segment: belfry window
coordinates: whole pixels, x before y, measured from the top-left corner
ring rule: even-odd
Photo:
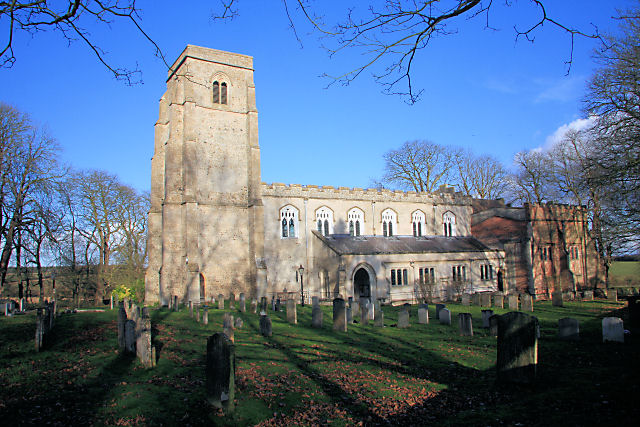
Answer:
[[[316,210],[316,215],[317,231],[326,236],[333,234],[333,211],[327,207],[324,206]]]
[[[228,95],[227,91],[227,87],[228,87],[226,82],[222,82],[214,81],[212,87],[212,99],[214,104],[227,104]]]
[[[298,211],[294,206],[288,205],[280,209],[281,238],[298,238]]]
[[[364,214],[362,210],[355,207],[348,211],[347,216],[349,223],[349,234],[352,236],[360,236],[361,234],[362,224],[364,220]]]

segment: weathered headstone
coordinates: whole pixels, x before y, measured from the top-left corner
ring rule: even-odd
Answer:
[[[429,322],[428,308],[424,306],[420,306],[418,309],[418,323],[421,324],[428,324]]]
[[[577,319],[569,318],[563,318],[558,320],[558,338],[564,340],[579,340],[579,322]]]
[[[295,300],[291,299],[288,299],[286,303],[286,313],[288,323],[297,324],[297,309]]]
[[[243,313],[246,312],[246,304],[245,295],[244,293],[240,293],[239,298],[239,311]]]
[[[337,298],[333,300],[333,331],[347,332],[346,307],[345,300],[341,298]]]
[[[224,303],[224,296],[223,294],[219,294],[218,297],[218,309],[222,310],[223,309],[225,308]]]
[[[451,325],[451,313],[449,309],[445,308],[443,308],[440,312],[439,320],[441,324],[450,325]]]
[[[406,306],[403,306],[398,313],[398,322],[397,327],[400,328],[408,328],[410,325],[410,315],[409,311]]]
[[[537,336],[538,320],[533,316],[520,312],[510,312],[498,317],[497,363],[496,364],[498,381],[513,383],[531,383],[535,381],[537,366],[537,360],[538,340]]]
[[[610,288],[607,292],[608,301],[612,302],[616,302],[618,301],[617,294],[617,290],[614,288]]]
[[[179,311],[179,306],[178,297],[176,294],[173,298],[173,310],[175,311]]]
[[[275,301],[275,305],[272,308],[273,311],[281,312],[281,300],[279,297],[274,300]]]
[[[202,319],[202,323],[205,325],[208,325],[208,309],[209,308],[205,307],[203,309]]]
[[[459,313],[458,318],[459,328],[461,336],[473,336],[472,313]]]
[[[606,317],[602,319],[602,330],[603,342],[617,342],[624,343],[624,333],[623,322],[621,318],[615,317]]]
[[[486,328],[484,329],[490,328],[490,324],[489,319],[493,314],[493,310],[481,310],[482,316],[482,328]]]
[[[125,323],[125,353],[132,354],[136,354],[135,344],[136,346],[136,323],[132,320],[127,320]]]
[[[206,392],[208,402],[215,407],[219,408],[232,412],[234,408],[235,388],[235,347],[225,334],[217,333],[210,337],[207,341],[206,378]]]
[[[447,307],[443,304],[436,304],[435,311],[435,319],[437,319],[438,321],[439,317],[440,311]]]
[[[149,308],[150,307],[143,307],[142,309],[141,316],[142,318],[146,318],[150,317]]]
[[[461,296],[461,302],[463,306],[470,306],[471,302],[471,295],[466,293]]]
[[[375,310],[374,305],[372,302],[368,302],[367,304],[368,320],[373,321],[375,318]]]
[[[268,315],[265,314],[260,316],[260,320],[259,322],[261,335],[268,337],[272,336],[272,325],[271,320]]]
[[[627,298],[629,317],[630,329],[634,332],[640,331],[640,296],[629,296]]]
[[[40,310],[38,308],[36,316],[36,326],[35,343],[35,347],[36,351],[41,351],[43,347],[44,343],[44,335],[45,323],[41,308]]]
[[[141,321],[141,325],[139,333],[136,340],[136,350],[137,356],[143,366],[148,367],[153,367],[152,355],[151,334],[151,320],[148,318],[143,318]]]
[[[257,301],[254,297],[251,301],[250,308],[251,312],[255,314],[256,312],[257,314]]]
[[[492,296],[493,302],[493,306],[497,308],[504,308],[504,298],[502,293],[494,293]]]
[[[480,306],[480,293],[475,293],[473,294],[472,295],[472,301],[473,305],[478,306]]]
[[[235,293],[231,292],[229,298],[229,307],[230,309],[234,309],[235,307],[235,302],[236,304],[235,297]]]
[[[517,294],[512,294],[508,296],[508,306],[510,310],[517,311],[519,308],[519,298]]]
[[[112,294],[110,297],[110,309],[113,310],[114,306],[114,298]],[[20,301],[20,311],[24,311],[22,309],[22,298]]]
[[[592,290],[588,290],[583,292],[584,295],[583,300],[589,301],[593,301],[594,294]]]
[[[260,300],[260,311],[266,313],[267,309],[267,299],[264,295]]]
[[[563,307],[563,295],[561,291],[557,290],[558,291],[553,291],[552,296],[552,305],[556,307]]]
[[[369,302],[366,302],[365,304],[361,306],[361,309],[360,322],[362,326],[367,326],[368,324],[369,319],[368,312],[368,306]]]
[[[118,348],[121,354],[125,352],[125,324],[127,320],[126,310],[123,303],[121,303],[118,310],[118,321],[117,325],[118,329]]]
[[[350,324],[354,323],[353,317],[352,308],[348,306],[346,306],[346,315],[347,323]]]
[[[532,296],[528,294],[520,294],[521,311],[526,312],[533,312],[533,303]]]
[[[193,303],[190,299],[189,303],[189,307],[190,317],[192,318],[194,317],[193,304]]]
[[[384,313],[379,303],[379,301],[376,305],[376,310],[374,324],[375,327],[384,327]]]
[[[239,317],[235,319],[234,325],[235,329],[241,329],[243,326],[243,319]]]
[[[196,321],[199,323],[201,321],[200,314],[200,305],[196,305]]]
[[[319,305],[319,297],[317,296],[312,296],[312,307],[320,306]]]
[[[233,315],[232,315],[228,313],[224,313],[223,318],[223,328],[230,328],[233,326],[233,322],[234,320]]]
[[[489,292],[483,292],[481,293],[480,294],[480,306],[483,307],[491,307],[491,293]]]
[[[352,316],[359,316],[360,314],[360,306],[358,302],[357,301],[353,301],[351,305],[350,305],[352,313]]]
[[[322,328],[323,324],[323,312],[319,305],[315,305],[312,309],[312,327],[317,328]]]

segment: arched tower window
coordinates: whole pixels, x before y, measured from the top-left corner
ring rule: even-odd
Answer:
[[[443,230],[445,236],[456,236],[456,216],[450,211],[448,211],[443,214]]]
[[[354,207],[348,211],[347,216],[349,223],[349,232],[351,236],[360,236],[362,227],[364,220],[364,213],[360,208]]]
[[[298,238],[298,211],[295,207],[291,205],[287,205],[280,209],[281,238]]]
[[[416,237],[422,236],[425,228],[425,215],[423,211],[417,210],[412,215],[412,221],[413,235]]]
[[[214,81],[212,85],[212,99],[214,104],[222,104],[226,105],[228,97],[228,86],[226,82],[221,83],[218,81]]]
[[[333,211],[326,206],[322,206],[322,207],[316,210],[316,214],[317,230],[325,236],[333,234]]]
[[[394,225],[396,222],[396,214],[393,210],[389,209],[385,209],[382,213],[382,222],[383,236],[387,237],[388,236],[394,236]]]

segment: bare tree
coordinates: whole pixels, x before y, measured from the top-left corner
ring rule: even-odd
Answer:
[[[446,184],[452,176],[452,172],[457,160],[459,149],[439,145],[429,141],[406,141],[398,150],[391,150],[384,154],[385,168],[383,182],[390,185],[419,192],[434,192],[440,184]]]
[[[354,57],[364,58],[356,66],[339,75],[329,76],[333,81],[348,84],[367,70],[372,71],[374,79],[383,86],[386,93],[404,95],[409,103],[415,103],[423,91],[413,87],[414,61],[434,38],[457,33],[457,26],[471,19],[482,19],[486,29],[494,29],[491,22],[492,12],[499,8],[513,7],[524,8],[523,3],[530,3],[534,17],[526,23],[513,23],[515,40],[522,38],[533,43],[536,34],[544,28],[555,28],[568,36],[568,58],[566,62],[569,71],[573,60],[574,41],[576,36],[600,39],[597,28],[593,27],[585,31],[559,21],[548,13],[543,0],[532,0],[528,2],[501,2],[474,0],[386,0],[381,2],[341,3],[347,16],[335,25],[324,25],[323,13],[317,11],[309,0],[282,0],[284,9],[296,37],[300,40],[296,29],[302,21],[310,25],[325,40],[325,47],[331,56],[347,52]],[[239,0],[223,0],[221,9],[212,16],[218,19],[232,19],[238,14],[237,5]],[[325,11],[334,14],[335,10]]]
[[[495,199],[503,197],[508,190],[509,184],[509,173],[500,161],[493,157],[488,155],[482,155],[478,156],[469,150],[462,152],[458,159],[457,166],[458,177],[457,177],[460,190],[468,196],[484,199]]]
[[[516,167],[515,173],[512,177],[512,185],[518,201],[530,203],[540,203],[555,200],[555,193],[551,184],[551,176],[553,169],[552,162],[548,154],[542,151],[534,150],[517,153],[514,160]]]

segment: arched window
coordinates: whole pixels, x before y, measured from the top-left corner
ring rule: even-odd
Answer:
[[[212,85],[212,99],[214,104],[227,104],[228,96],[228,86],[226,82],[222,82],[214,81]]]
[[[349,223],[349,232],[351,236],[360,236],[362,227],[364,220],[364,213],[360,208],[354,207],[348,211],[347,216]]]
[[[318,226],[318,232],[319,232],[326,236],[333,234],[333,211],[326,206],[322,206],[322,207],[316,210],[316,219]]]
[[[450,211],[448,211],[443,214],[443,231],[445,236],[456,236],[456,216]]]
[[[383,236],[387,237],[388,236],[393,236],[394,234],[393,230],[394,228],[393,224],[396,222],[396,214],[392,209],[387,209],[382,212],[382,222]]]
[[[294,238],[298,237],[298,211],[293,205],[288,205],[280,209],[280,222],[282,227],[281,234],[281,238]]]
[[[425,215],[423,211],[417,210],[412,215],[413,231],[413,235],[416,237],[422,236],[425,222]]]

